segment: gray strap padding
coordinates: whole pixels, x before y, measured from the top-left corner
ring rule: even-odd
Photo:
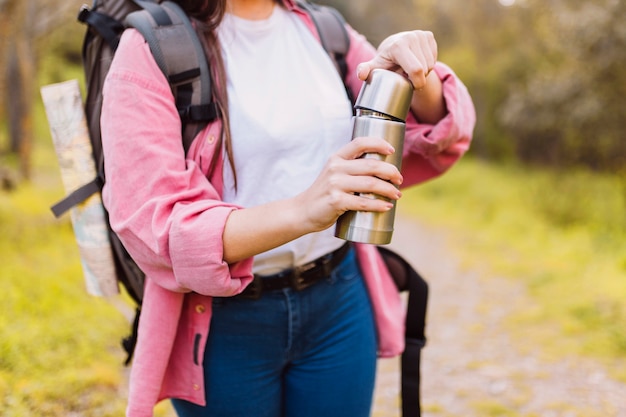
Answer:
[[[349,36],[345,27],[346,23],[343,17],[338,11],[331,7],[320,5],[306,1],[298,1],[297,4],[302,8],[309,13],[316,27],[322,46],[330,54],[334,64],[344,80],[347,74],[347,65],[345,61],[345,57],[350,47],[350,41]]]
[[[211,104],[211,82],[208,62],[202,45],[199,40],[188,16],[177,4],[170,1],[165,1],[159,5],[152,4],[149,8],[131,13],[126,17],[126,24],[137,29],[147,42],[157,64],[170,83],[179,111],[184,112],[196,106],[205,106]],[[204,125],[203,123],[193,123],[183,119],[183,144],[186,152],[195,136]],[[155,16],[156,12],[155,7],[168,16],[169,24],[161,25]]]

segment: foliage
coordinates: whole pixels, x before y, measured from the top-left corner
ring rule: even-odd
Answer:
[[[626,219],[623,208],[626,204],[626,180],[612,175],[602,175],[582,169],[566,173],[546,170],[529,170],[520,166],[498,166],[467,158],[440,179],[405,192],[399,207],[428,222],[453,230],[455,246],[467,265],[493,275],[524,281],[538,302],[538,307],[519,312],[515,320],[527,330],[534,329],[538,334],[525,333],[525,337],[546,338],[545,345],[553,347],[556,352],[574,351],[605,358],[617,358],[626,356],[626,308],[623,301],[626,297]],[[568,337],[554,338],[555,332]]]
[[[518,1],[512,7],[501,7],[493,0],[481,0],[470,5],[448,4],[442,11],[451,23],[440,39],[442,58],[461,72],[475,99],[479,117],[473,153],[493,159],[511,158],[545,166],[569,167],[583,165],[598,170],[615,172],[625,166],[626,146],[621,126],[626,110],[622,103],[626,87],[626,32],[623,27],[626,3],[613,0],[591,1],[532,0]]]
[[[626,108],[623,104],[626,93],[626,32],[623,25],[626,14],[626,3],[614,0],[605,0],[593,2],[569,2],[555,0],[548,2],[533,2],[532,7],[535,12],[534,20],[537,26],[551,29],[545,31],[546,35],[532,40],[548,58],[545,62],[541,62],[542,55],[534,56],[533,62],[543,63],[538,71],[529,72],[523,79],[512,85],[509,93],[498,114],[504,125],[514,133],[518,154],[522,159],[557,165],[573,165],[582,164],[598,169],[620,169],[626,165],[626,143],[621,123],[626,116]]]
[[[32,173],[33,113],[34,102],[38,96],[37,85],[33,82],[37,77],[39,59],[42,55],[55,53],[56,44],[64,44],[61,39],[54,37],[55,27],[68,28],[74,25],[61,25],[60,23],[70,21],[70,9],[74,17],[79,4],[57,0],[6,0],[0,4],[0,55],[4,64],[0,69],[0,119],[6,119],[6,141],[2,138],[4,132],[0,130],[0,151],[14,157],[20,177],[25,180],[31,179]],[[8,173],[4,159],[0,164],[0,181],[7,183]],[[77,39],[74,37],[68,37],[64,39]],[[1,142],[8,142],[3,147]]]

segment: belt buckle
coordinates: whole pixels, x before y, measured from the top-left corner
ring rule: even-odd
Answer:
[[[304,273],[314,270],[318,270],[317,273],[322,277],[328,277],[332,272],[332,266],[333,252],[318,259],[316,263],[303,265],[299,267],[294,268],[290,276],[290,281],[292,288],[298,291],[302,290],[308,287],[319,279],[314,279],[307,282],[304,277]]]

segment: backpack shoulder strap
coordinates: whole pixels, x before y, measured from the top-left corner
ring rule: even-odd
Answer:
[[[346,58],[350,45],[350,39],[346,27],[346,23],[342,15],[335,9],[329,6],[320,5],[307,1],[297,1],[298,6],[308,13],[312,19],[316,27],[323,47],[331,57],[344,83],[347,75],[347,67]]]
[[[137,29],[145,39],[148,44],[157,64],[167,78],[176,101],[176,105],[183,125],[183,145],[186,152],[197,133],[209,122],[218,117],[217,107],[212,100],[209,66],[202,44],[198,38],[189,18],[183,10],[175,2],[165,1],[161,4],[149,3],[143,9],[129,14],[126,18],[125,25]]]
[[[426,343],[425,331],[428,295],[428,284],[424,279],[403,257],[389,249],[379,246],[378,250],[399,290],[408,292],[408,298],[405,328],[405,349],[401,357],[401,399],[403,416],[419,417],[421,413],[421,395],[420,391],[421,375],[421,352]]]
[[[94,0],[92,8],[84,4],[80,9],[77,18],[79,22],[86,24],[108,44],[112,51],[116,50],[118,45],[120,36],[125,28],[123,24],[124,17],[134,11],[142,9],[150,9],[157,5],[157,0],[108,1],[102,1]]]

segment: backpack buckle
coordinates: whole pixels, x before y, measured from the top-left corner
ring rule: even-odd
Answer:
[[[87,4],[83,4],[79,10],[78,17],[77,15],[77,20],[83,23],[86,23],[89,15],[91,14],[91,10],[89,6]]]
[[[178,108],[178,112],[180,117],[183,121],[196,122],[204,122],[208,123],[213,121],[217,119],[219,115],[219,111],[217,106],[215,102],[211,102],[207,104],[191,105],[187,106]]]

